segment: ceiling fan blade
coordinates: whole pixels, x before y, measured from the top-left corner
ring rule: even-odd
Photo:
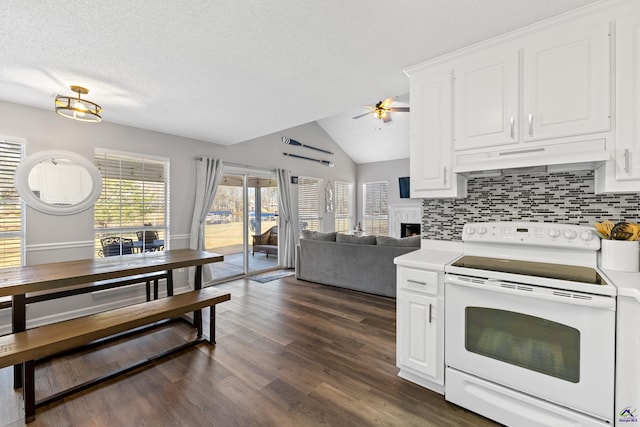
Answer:
[[[392,104],[395,99],[396,98],[391,97],[386,99],[380,103],[380,106],[385,109],[390,109],[390,105]]]
[[[387,109],[389,110],[387,111],[398,112],[408,112],[410,111],[410,107],[391,107]]]
[[[355,119],[363,117],[367,115],[371,114],[371,111],[367,111],[367,112],[362,113],[351,118],[354,119]]]

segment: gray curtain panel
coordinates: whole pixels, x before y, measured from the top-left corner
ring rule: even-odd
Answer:
[[[297,212],[293,205],[291,185],[291,175],[290,171],[282,169],[276,169],[279,199],[279,262],[281,267],[286,268],[294,268],[295,264],[295,249],[299,239]]]
[[[205,250],[205,242],[204,227],[206,218],[216,194],[217,188],[222,176],[224,166],[222,160],[217,158],[208,158],[205,157],[196,159],[196,179],[195,200],[190,235],[190,249]],[[203,282],[211,281],[212,277],[209,268],[203,268]]]

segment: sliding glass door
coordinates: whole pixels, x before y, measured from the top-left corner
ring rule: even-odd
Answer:
[[[240,170],[233,168],[225,168],[225,172],[217,189],[216,196],[206,220],[205,231],[205,245],[207,250],[223,254],[225,258],[224,262],[215,264],[212,269],[213,280],[216,281],[253,274],[257,272],[276,268],[278,264],[277,240],[278,236],[278,199],[277,182],[274,174],[262,171]]]

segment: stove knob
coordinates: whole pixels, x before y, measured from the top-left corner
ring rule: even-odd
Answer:
[[[471,226],[470,226],[466,228],[466,234],[471,235],[475,233],[475,228]]]
[[[583,241],[588,242],[594,239],[594,234],[590,231],[584,231],[580,233],[580,237]]]
[[[577,233],[573,230],[564,230],[563,234],[566,239],[571,240],[577,237]]]
[[[556,238],[560,236],[561,234],[561,232],[557,229],[553,228],[548,230],[548,235],[552,238]]]
[[[478,234],[483,235],[487,233],[487,228],[483,226],[482,226],[478,228]]]

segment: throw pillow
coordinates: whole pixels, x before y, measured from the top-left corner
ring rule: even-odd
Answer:
[[[329,241],[336,241],[336,232],[321,232],[306,230],[301,231],[301,238],[306,239],[312,240]]]
[[[362,236],[350,235],[338,233],[336,237],[336,242],[345,243],[357,244],[368,245],[376,245],[376,235],[366,236]]]
[[[410,247],[420,247],[420,240],[421,236],[414,236],[403,238],[396,238],[388,236],[377,236],[377,245],[387,246]]]

